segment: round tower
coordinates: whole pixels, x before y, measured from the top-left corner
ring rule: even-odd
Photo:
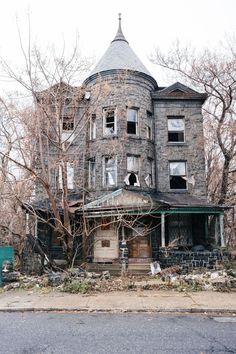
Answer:
[[[139,190],[149,190],[155,188],[155,150],[153,137],[154,131],[154,125],[151,93],[156,89],[157,83],[133,51],[123,34],[121,26],[121,17],[119,14],[119,24],[117,34],[105,53],[84,83],[90,99],[88,140],[87,155],[89,166],[88,189],[95,198],[107,191],[125,188]]]

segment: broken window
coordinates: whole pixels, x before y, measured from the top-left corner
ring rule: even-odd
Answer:
[[[128,108],[130,109],[127,109],[127,133],[130,134],[138,135],[138,110],[133,108],[132,109]]]
[[[96,178],[96,166],[95,157],[94,157],[90,159],[89,160],[89,184],[88,182],[89,188],[95,188]]]
[[[66,181],[66,185],[68,189],[73,189],[74,187],[74,167],[72,163],[67,162],[67,163],[60,166],[59,167],[59,188],[62,189],[63,189],[63,180]],[[66,166],[66,170],[65,168]]]
[[[185,190],[187,189],[186,166],[186,162],[182,161],[174,161],[176,162],[171,162],[169,163],[170,183],[170,189],[174,189]]]
[[[104,186],[108,187],[115,186],[116,186],[117,182],[117,166],[116,159],[113,157],[105,157],[104,160]]]
[[[185,126],[184,117],[182,116],[173,116],[169,117],[168,118],[168,142],[184,142],[185,140]]]
[[[105,110],[104,108],[104,135],[112,135],[116,134],[116,122],[115,109],[110,109],[106,108]]]
[[[138,180],[139,168],[139,156],[132,155],[128,155],[130,156],[127,156],[127,171],[128,173],[124,181],[126,184],[127,185],[136,186],[140,186],[139,179]]]
[[[66,131],[72,131],[74,128],[74,117],[67,116],[63,116],[62,127],[63,130]]]
[[[154,185],[154,164],[153,159],[149,158],[148,157],[147,166],[147,171],[148,173],[146,177],[145,178],[145,183],[146,183],[148,187],[150,187]]]
[[[92,114],[90,118],[90,124],[89,139],[91,140],[96,139],[96,114]]]

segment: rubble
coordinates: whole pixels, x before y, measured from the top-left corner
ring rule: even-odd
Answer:
[[[114,291],[122,291],[126,290],[130,291],[172,289],[180,291],[194,291],[201,290],[230,291],[236,288],[236,271],[233,269],[225,270],[227,269],[212,270],[200,269],[184,274],[182,267],[177,266],[164,269],[153,275],[139,276],[129,275],[123,276],[111,276],[110,271],[103,271],[102,273],[90,272],[80,269],[74,268],[67,271],[59,272],[50,272],[46,273],[41,276],[29,276],[18,273],[10,276],[11,273],[7,273],[9,282],[4,283],[3,291],[6,291],[19,288],[40,290],[53,289],[73,293],[109,292]]]

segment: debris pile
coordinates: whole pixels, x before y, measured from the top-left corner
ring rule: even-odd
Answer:
[[[231,269],[227,270],[223,269],[215,271],[210,271],[205,269],[199,270],[195,270],[190,273],[184,274],[182,268],[178,266],[168,268],[161,270],[158,266],[154,266],[154,274],[143,276],[135,276],[129,275],[122,277],[110,275],[109,271],[103,271],[102,273],[88,272],[80,268],[75,268],[67,271],[59,272],[50,272],[46,273],[41,276],[30,276],[22,275],[18,272],[10,272],[5,277],[3,291],[19,288],[26,289],[55,289],[58,291],[73,293],[84,293],[99,292],[122,291],[150,290],[173,289],[180,291],[193,291],[202,290],[225,291],[231,291],[236,288],[236,270]]]

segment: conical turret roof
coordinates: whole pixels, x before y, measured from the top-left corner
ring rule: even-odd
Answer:
[[[119,13],[119,24],[117,33],[115,37],[106,51],[98,63],[95,67],[90,74],[88,79],[86,81],[93,75],[112,70],[130,70],[148,75],[153,80],[152,76],[145,66],[143,64],[129,45],[128,41],[126,39],[123,34],[121,26],[121,18]]]

